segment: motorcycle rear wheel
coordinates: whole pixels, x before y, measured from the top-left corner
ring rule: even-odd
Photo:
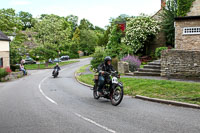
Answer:
[[[97,100],[101,97],[98,95],[98,88],[96,84],[95,84],[93,89],[93,93],[94,99],[98,99]]]

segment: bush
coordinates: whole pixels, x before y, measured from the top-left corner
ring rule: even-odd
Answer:
[[[13,72],[17,70],[15,69],[20,69],[20,66],[18,65],[11,65],[10,68]]]
[[[159,58],[161,57],[161,53],[163,50],[167,50],[169,48],[165,47],[158,47],[160,48],[156,48],[155,55],[158,59]]]
[[[1,81],[1,78],[6,77],[4,76],[8,75],[8,72],[6,72],[6,69],[0,68],[0,79]]]
[[[112,60],[112,64],[115,70],[118,70],[118,58],[113,58]]]
[[[92,68],[96,69],[99,65],[100,64],[104,61],[105,53],[104,49],[101,47],[97,47],[95,51],[95,52],[92,57],[94,58],[91,60],[91,62]]]
[[[79,54],[78,53],[76,54],[70,53],[72,54],[69,54],[70,59],[72,59],[79,58]]]
[[[132,72],[136,71],[140,66],[141,65],[141,61],[137,58],[139,57],[133,56],[127,55],[129,56],[124,57],[122,60],[122,61],[130,63],[129,64],[129,70]]]

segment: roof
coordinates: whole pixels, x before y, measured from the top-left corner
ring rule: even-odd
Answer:
[[[11,41],[4,33],[0,31],[0,40],[5,41]]]
[[[200,19],[200,16],[186,16],[184,17],[177,17],[175,18],[176,22],[178,20],[189,20],[194,19],[192,20],[196,19]]]

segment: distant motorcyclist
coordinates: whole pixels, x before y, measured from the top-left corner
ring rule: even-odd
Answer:
[[[57,68],[59,72],[60,69],[61,70],[59,65],[60,64],[56,63],[56,67],[55,65],[53,72],[52,73],[53,76],[55,71]]]
[[[105,57],[104,62],[98,66],[99,78],[98,84],[99,88],[98,89],[99,95],[102,95],[103,93],[103,91],[102,90],[105,83],[106,77],[105,72],[109,72],[110,74],[111,71],[115,71],[112,65],[111,64],[112,58],[110,56],[106,56],[108,57]]]

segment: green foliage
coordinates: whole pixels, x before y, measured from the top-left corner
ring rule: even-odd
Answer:
[[[76,29],[78,25],[78,16],[70,15],[66,17],[67,22],[69,22],[71,26],[72,31],[74,32]]]
[[[121,41],[122,39],[122,32],[120,28],[119,29],[118,25],[114,25],[111,29],[111,33],[109,34],[108,43],[106,47],[106,51],[107,55],[108,55],[115,58],[115,57],[119,57],[120,58],[127,54],[131,51],[131,47],[127,45],[126,45]]]
[[[149,44],[149,43],[155,36],[159,31],[160,29],[159,23],[152,18],[147,16],[142,15],[134,18],[129,18],[127,24],[125,39],[125,44],[132,47],[134,53],[139,52],[137,51],[143,48],[144,48],[144,46]]]
[[[43,15],[40,21],[38,21],[36,25],[32,28],[32,32],[36,32],[35,36],[34,37],[38,46],[35,50],[35,51],[38,55],[42,57],[41,59],[43,59],[47,62],[49,58],[54,58],[59,56],[58,53],[62,51],[60,50],[65,50],[66,47],[68,47],[70,39],[71,31],[71,27],[69,23],[62,17],[61,17],[54,15]]]
[[[34,26],[34,22],[35,22],[32,16],[33,15],[27,12],[20,11],[18,14],[20,20],[23,26],[22,30],[27,30],[25,29],[30,28]]]
[[[192,3],[196,0],[178,0],[177,3],[178,5],[177,16],[181,16],[182,17],[186,16],[188,12],[189,12],[192,5]]]
[[[84,20],[83,18],[80,22],[79,29],[82,30],[94,30],[94,28],[93,24],[88,21],[88,20],[84,18]]]
[[[78,45],[76,43],[72,42],[70,45],[70,47],[69,52],[70,50],[69,54],[70,58],[79,58],[78,49]]]
[[[116,71],[117,69],[118,71],[118,65],[119,59],[117,58],[112,58],[112,65]]]
[[[104,49],[105,48],[99,47],[98,46],[95,50],[95,52],[92,57],[94,58],[91,60],[91,62],[92,68],[96,69],[104,60],[104,59],[106,56]]]
[[[8,71],[7,73],[6,70],[4,68],[0,68],[0,81],[1,79],[1,78],[6,77],[4,76],[8,75]]]
[[[20,67],[19,65],[10,65],[10,69],[14,72],[16,71],[17,68],[19,71]]]
[[[103,36],[100,36],[98,42],[99,40],[98,45],[99,46],[104,46],[104,47],[108,44],[109,36],[109,35],[111,31],[111,26],[108,26],[106,30],[105,32],[104,30]]]
[[[156,48],[155,55],[158,59],[159,58],[161,57],[161,53],[163,50],[167,50],[169,48],[165,47],[158,47],[160,48]]]
[[[23,56],[27,53],[27,49],[24,44],[24,43],[27,39],[26,35],[25,35],[22,33],[17,33],[13,41],[11,41],[10,46],[10,60],[11,64],[21,63],[20,62]]]
[[[95,48],[97,45],[98,36],[97,38],[96,34],[93,30],[89,30],[83,29],[80,31],[80,41],[79,50],[83,51],[86,55],[90,55],[90,54],[94,53],[95,49]]]
[[[177,6],[175,1],[173,0],[169,0],[168,2],[167,0],[166,6],[167,7],[163,8],[163,13],[161,15],[162,20],[163,20],[161,24],[162,26],[162,30],[164,31],[166,40],[166,44],[169,45],[174,46],[175,42],[175,34],[174,19],[176,17],[177,11]]]
[[[19,23],[19,19],[17,17],[14,9],[10,8],[8,9],[0,9],[0,30],[7,35],[10,35],[14,33],[12,32],[14,32],[21,29],[22,25]]]

